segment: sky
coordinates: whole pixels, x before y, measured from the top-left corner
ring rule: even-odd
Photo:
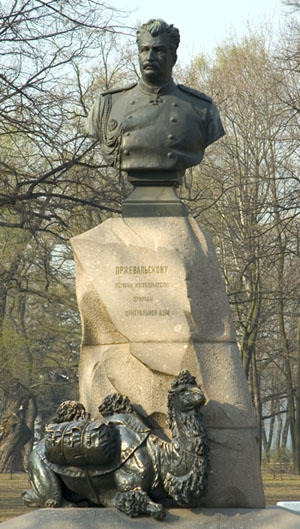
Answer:
[[[181,64],[189,63],[191,58],[202,52],[209,54],[228,37],[232,35],[240,37],[248,32],[248,23],[251,27],[259,25],[265,22],[272,23],[274,38],[278,37],[280,25],[283,25],[289,11],[280,0],[170,0],[116,0],[112,0],[108,3],[116,8],[133,11],[122,21],[129,25],[135,26],[137,22],[142,23],[146,22],[151,18],[162,18],[180,29],[181,41],[178,53],[178,58]]]

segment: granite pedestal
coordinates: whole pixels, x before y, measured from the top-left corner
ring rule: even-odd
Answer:
[[[97,417],[99,404],[108,393],[117,392],[128,396],[149,425],[159,434],[167,428],[166,414],[167,392],[174,377],[183,369],[188,369],[201,385],[206,395],[208,404],[202,410],[210,438],[212,471],[209,481],[208,495],[203,498],[202,506],[219,508],[230,507],[260,508],[265,505],[259,465],[257,424],[238,350],[226,292],[213,245],[209,236],[191,217],[166,217],[112,218],[91,230],[72,239],[76,268],[76,289],[83,330],[79,375],[81,400],[93,416]]]

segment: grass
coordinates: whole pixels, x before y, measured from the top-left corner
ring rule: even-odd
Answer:
[[[263,479],[266,502],[267,505],[275,505],[279,501],[300,501],[300,476],[290,473],[276,473],[275,477],[273,472],[263,471],[262,474]]]
[[[25,473],[17,473],[12,475],[6,474],[0,474],[0,522],[4,521],[17,516],[28,513],[33,510],[24,506],[21,499],[21,492],[25,489],[29,487],[27,476]],[[300,501],[300,476],[290,473],[274,473],[270,471],[262,471],[266,501],[266,505],[276,505],[277,501],[291,500]]]
[[[0,474],[0,522],[2,522],[9,519],[29,512],[33,510],[24,506],[21,497],[21,492],[29,486],[27,474],[23,473],[16,473],[14,474]]]

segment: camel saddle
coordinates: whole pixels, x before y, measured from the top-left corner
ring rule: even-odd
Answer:
[[[87,472],[91,476],[100,476],[114,471],[125,463],[125,462],[147,438],[151,432],[135,414],[115,414],[107,420],[80,421],[55,424],[49,424],[46,429],[44,449],[39,450],[40,457],[45,460],[50,468],[60,475],[71,477],[85,477]]]

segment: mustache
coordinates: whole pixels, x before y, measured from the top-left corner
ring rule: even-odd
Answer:
[[[147,60],[143,62],[143,67],[146,68],[150,66],[151,67],[157,67],[157,62],[155,61],[151,61]]]

